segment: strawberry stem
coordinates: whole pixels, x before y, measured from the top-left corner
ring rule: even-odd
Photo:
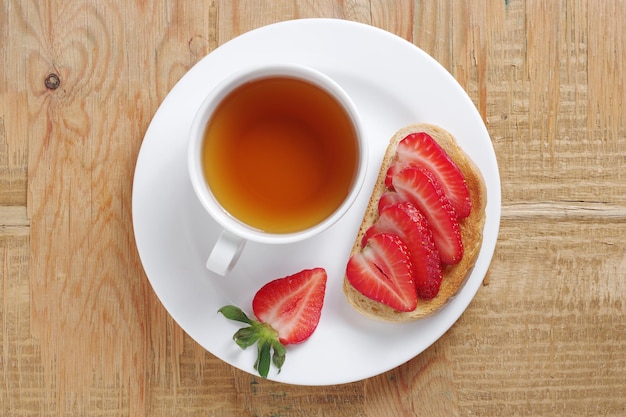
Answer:
[[[272,328],[269,324],[250,319],[242,310],[235,306],[230,305],[222,307],[217,311],[221,313],[228,319],[248,324],[250,326],[241,328],[233,335],[233,339],[241,349],[245,349],[257,343],[258,355],[253,368],[258,372],[261,377],[267,378],[272,363],[277,368],[279,373],[285,361],[286,355],[286,349],[282,343],[278,340],[278,332]]]

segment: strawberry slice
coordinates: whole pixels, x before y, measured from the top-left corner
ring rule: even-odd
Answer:
[[[456,214],[459,219],[469,216],[472,206],[468,187],[461,171],[456,164],[445,151],[431,136],[424,132],[408,134],[399,144],[396,151],[396,158],[388,169],[385,182],[388,187],[392,187],[392,179],[394,174],[411,165],[419,166],[429,169],[436,177],[455,210]]]
[[[364,245],[369,238],[376,234],[385,232],[396,234],[405,243],[410,254],[414,281],[418,296],[423,299],[433,299],[438,293],[442,279],[442,271],[439,253],[435,246],[431,230],[425,217],[413,204],[404,202],[388,206],[382,209],[376,221],[365,233],[362,241]]]
[[[243,349],[257,343],[258,356],[254,367],[263,378],[267,378],[271,363],[280,371],[287,355],[285,345],[299,343],[309,338],[318,326],[323,305],[327,279],[326,271],[321,267],[308,270],[304,270],[292,275],[271,281],[258,290],[253,299],[252,305],[253,311],[258,321],[251,319],[239,308],[231,305],[225,306],[217,310],[229,319],[245,323],[250,326],[239,329],[232,338]]]
[[[358,291],[368,298],[386,305],[399,311],[413,311],[417,305],[417,294],[413,280],[411,262],[407,247],[398,236],[390,233],[380,233],[370,237],[366,244],[361,251],[355,254],[349,259],[346,270],[346,276],[350,284]]]
[[[388,190],[383,193],[379,199],[378,210],[379,216],[383,209],[389,206],[400,203],[405,202],[405,200],[400,197],[396,191]]]
[[[387,170],[385,178],[385,184],[388,189],[393,190],[393,185],[392,180],[394,175],[401,170],[401,166],[403,165],[407,165],[408,167],[408,164],[401,164],[398,160],[397,153],[395,158],[390,165]]]
[[[407,167],[393,176],[393,187],[401,197],[410,202],[424,214],[433,232],[434,243],[440,255],[442,263],[451,265],[459,262],[463,255],[463,246],[459,224],[453,208],[434,175],[427,169],[416,167]]]

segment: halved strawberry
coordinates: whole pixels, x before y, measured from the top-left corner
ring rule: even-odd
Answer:
[[[413,311],[417,305],[417,294],[413,280],[411,262],[407,247],[398,236],[390,233],[380,233],[370,237],[362,251],[355,254],[349,259],[346,270],[346,276],[350,284],[363,295],[373,300],[384,304],[399,311]]]
[[[396,158],[389,168],[385,182],[388,187],[392,187],[392,179],[393,175],[408,166],[413,165],[427,168],[434,174],[455,210],[456,214],[459,219],[467,217],[471,211],[471,201],[468,186],[462,173],[456,164],[445,151],[431,136],[424,132],[409,134],[397,145]]]
[[[382,209],[378,219],[365,233],[362,241],[364,246],[370,237],[376,234],[385,232],[396,234],[405,243],[410,254],[414,281],[418,296],[423,299],[433,299],[438,293],[442,279],[442,272],[440,256],[435,246],[431,230],[425,217],[413,204],[405,202],[388,206]]]
[[[262,287],[255,295],[252,306],[255,315],[260,321],[268,323],[278,332],[281,343],[286,344],[294,344],[303,342],[313,333],[319,322],[324,299],[327,276],[326,271],[322,268],[317,268],[302,271],[293,275],[271,281]]]
[[[434,175],[428,169],[416,167],[407,167],[393,176],[393,187],[401,197],[415,205],[425,215],[432,230],[435,245],[439,252],[443,264],[457,264],[463,256],[463,246],[459,224],[453,208]]]
[[[322,268],[307,269],[289,276],[271,281],[258,290],[253,299],[252,306],[258,321],[250,319],[240,308],[231,305],[225,306],[218,310],[227,318],[248,324],[249,326],[238,330],[232,338],[243,350],[257,342],[258,356],[254,367],[263,378],[267,378],[270,366],[270,360],[280,370],[285,361],[286,353],[285,345],[289,344],[300,343],[308,339],[318,326],[324,300],[327,278],[326,271]]]

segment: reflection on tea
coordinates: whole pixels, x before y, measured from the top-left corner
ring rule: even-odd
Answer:
[[[328,93],[307,82],[287,77],[271,77],[246,83],[229,94],[216,109],[206,128],[202,153],[204,174],[211,191],[219,203],[231,216],[252,227],[270,233],[289,233],[304,230],[319,223],[332,214],[342,203],[348,194],[356,174],[358,159],[358,147],[355,129],[342,106]]]

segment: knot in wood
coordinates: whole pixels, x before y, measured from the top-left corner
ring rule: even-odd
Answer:
[[[60,85],[60,79],[58,75],[54,73],[50,73],[46,78],[44,82],[47,89],[53,90],[57,89]]]

